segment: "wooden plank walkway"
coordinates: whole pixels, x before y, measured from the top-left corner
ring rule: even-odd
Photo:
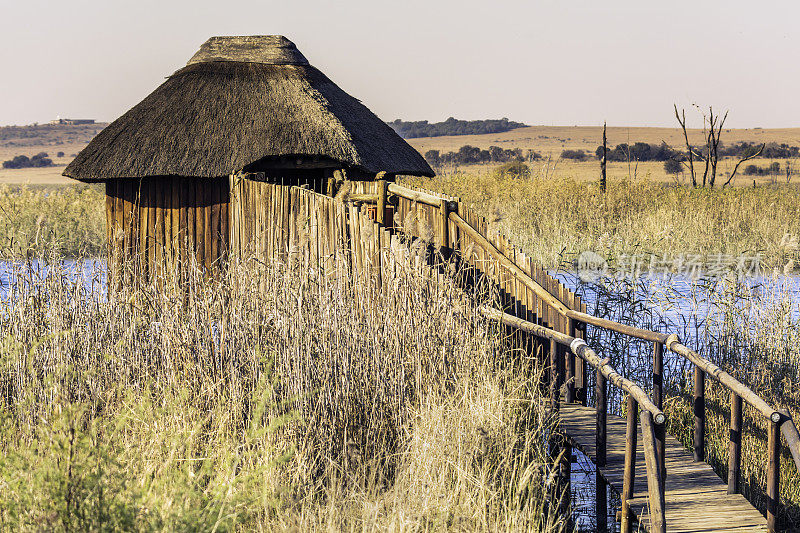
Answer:
[[[708,464],[694,462],[691,454],[674,438],[668,435],[665,448],[667,477],[665,486],[666,518],[667,530],[677,532],[724,532],[767,531],[766,519],[741,495],[727,495],[727,487]],[[571,442],[594,462],[596,461],[596,412],[594,407],[562,403],[560,409],[560,426]],[[599,469],[605,479],[618,493],[622,493],[626,428],[626,419],[608,414],[607,420],[607,465]],[[639,429],[634,496],[630,502],[631,507],[646,528],[649,524],[647,504],[647,482],[641,432]]]

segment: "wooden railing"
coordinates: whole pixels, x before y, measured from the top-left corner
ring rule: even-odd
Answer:
[[[660,333],[628,326],[582,313],[568,311],[567,315],[572,319],[640,339],[653,342],[654,350],[653,367],[653,399],[660,407],[663,400],[663,351],[664,347],[689,361],[694,366],[693,395],[693,411],[694,417],[693,450],[695,461],[705,461],[705,423],[706,419],[705,380],[706,375],[717,381],[730,392],[730,419],[728,473],[728,494],[740,493],[741,447],[743,425],[742,408],[743,401],[752,406],[768,422],[767,443],[768,465],[766,493],[767,497],[767,520],[770,531],[776,531],[779,500],[780,472],[780,438],[781,432],[786,440],[796,468],[800,472],[800,434],[789,412],[771,406],[745,385],[707,359],[680,343],[677,335]]]
[[[663,533],[666,529],[663,467],[664,463],[663,451],[665,415],[639,386],[619,374],[609,363],[609,358],[602,359],[581,339],[569,336],[493,309],[484,308],[483,312],[487,317],[497,320],[504,325],[516,328],[550,341],[550,364],[555,370],[551,386],[551,407],[557,411],[561,402],[560,390],[565,381],[564,371],[557,345],[568,347],[572,354],[596,369],[596,465],[600,468],[606,466],[606,435],[607,413],[606,391],[608,383],[627,393],[627,418],[622,503],[622,531],[630,531],[633,519],[629,506],[625,504],[633,495],[636,465],[637,429],[637,417],[641,424],[648,485],[648,500],[650,508],[650,528],[655,533]],[[606,511],[598,509],[598,514]]]
[[[351,183],[347,193],[336,199],[297,187],[285,187],[244,180],[232,189],[230,211],[235,218],[240,211],[259,214],[245,225],[230,225],[241,229],[230,236],[232,257],[254,243],[266,255],[304,263],[325,273],[346,264],[355,278],[362,277],[379,286],[388,283],[398,260],[422,262],[424,253],[410,259],[408,241],[422,242],[426,250],[433,249],[439,257],[460,264],[458,270],[472,285],[489,284],[500,293],[500,310],[486,312],[508,327],[547,342],[539,345],[549,367],[551,399],[555,408],[561,399],[558,391],[564,389],[563,401],[587,403],[587,364],[595,368],[598,462],[604,459],[608,382],[627,393],[628,441],[623,492],[623,517],[630,525],[630,511],[627,502],[632,493],[637,423],[642,425],[652,527],[664,531],[665,430],[663,409],[664,393],[664,347],[694,364],[694,456],[697,461],[705,460],[705,375],[715,379],[731,392],[729,475],[728,492],[739,492],[742,420],[742,401],[747,402],[769,421],[768,441],[767,518],[771,532],[776,529],[779,482],[780,433],[786,440],[800,472],[800,437],[789,413],[770,406],[754,392],[708,360],[681,344],[677,336],[636,328],[589,315],[581,299],[538,266],[500,234],[490,232],[488,222],[456,198],[381,180]],[[648,397],[640,387],[624,378],[584,343],[586,324],[653,343],[652,398]]]
[[[731,406],[728,476],[728,494],[740,493],[742,418],[742,401],[746,402],[765,418],[769,425],[767,444],[768,466],[766,493],[767,497],[767,522],[770,531],[776,531],[779,500],[781,435],[785,438],[796,467],[800,472],[800,435],[788,411],[774,408],[745,385],[707,359],[680,343],[678,336],[633,327],[587,314],[584,307],[576,309],[554,294],[562,295],[566,289],[549,275],[534,277],[516,261],[518,251],[508,252],[487,237],[486,228],[465,219],[463,205],[455,199],[390,183],[386,191],[406,200],[428,205],[439,210],[443,220],[449,223],[450,232],[445,231],[441,239],[463,253],[463,236],[480,247],[484,256],[490,257],[518,283],[534,294],[538,304],[533,321],[521,320],[519,312],[504,313],[492,312],[505,325],[551,340],[551,373],[557,383],[566,383],[565,401],[585,400],[585,375],[581,378],[579,360],[593,366],[597,373],[598,429],[604,424],[606,401],[605,387],[608,376],[602,369],[610,371],[585,344],[575,343],[579,331],[587,324],[649,342],[653,344],[652,400],[647,400],[646,416],[641,419],[645,443],[653,441],[656,459],[648,462],[648,483],[656,478],[661,488],[656,492],[650,490],[651,510],[663,510],[663,486],[666,475],[664,456],[665,446],[665,432],[663,420],[659,423],[649,405],[663,416],[664,386],[664,347],[694,365],[694,409],[693,453],[696,461],[705,461],[705,376],[715,380],[729,391]],[[630,415],[643,403],[641,397],[618,384],[628,395],[628,439],[635,441],[635,423]],[[574,359],[567,357],[565,375],[558,364],[557,345],[570,346]],[[623,513],[627,512],[627,495],[623,493]],[[658,473],[651,478],[649,471],[657,465]],[[553,329],[542,327],[542,316]],[[461,240],[453,236],[453,227],[459,231]],[[628,465],[626,461],[626,485],[633,480],[627,477]],[[598,443],[598,450],[604,449],[604,443]],[[584,394],[575,393],[582,386]],[[438,227],[448,228],[448,223]],[[577,298],[571,295],[570,302]]]

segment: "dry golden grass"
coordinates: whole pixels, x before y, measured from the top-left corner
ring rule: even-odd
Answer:
[[[0,529],[41,531],[42,527],[69,530],[512,531],[561,530],[546,506],[546,435],[552,424],[537,388],[538,370],[535,361],[509,351],[470,299],[445,286],[431,284],[411,270],[401,274],[385,293],[352,289],[348,276],[320,277],[305,269],[289,269],[277,263],[237,262],[217,279],[204,279],[195,271],[178,291],[164,286],[138,286],[110,302],[104,300],[98,271],[85,279],[68,275],[54,256],[47,278],[31,273],[13,285],[0,313],[0,436]]]
[[[789,261],[799,259],[797,245],[785,235],[800,235],[800,188],[795,184],[755,188],[699,189],[655,183],[644,180],[611,180],[605,195],[595,183],[535,171],[531,178],[519,179],[487,169],[478,172],[456,171],[443,173],[433,179],[411,180],[414,184],[459,197],[484,215],[492,226],[491,230],[501,232],[537,262],[548,268],[557,268],[563,263],[573,261],[582,251],[591,250],[613,261],[622,254],[653,254],[657,255],[698,254],[707,262],[717,254],[753,257],[761,253],[761,268],[768,272],[775,268],[783,269]]]

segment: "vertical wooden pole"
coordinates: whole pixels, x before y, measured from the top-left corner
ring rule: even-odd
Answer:
[[[621,529],[623,533],[631,533],[633,518],[631,515],[631,510],[628,504],[628,500],[632,498],[634,489],[635,473],[635,464],[637,444],[637,426],[638,404],[630,393],[627,398],[627,415],[626,440],[624,470],[622,504],[622,518]]]
[[[660,467],[656,449],[655,435],[653,419],[650,412],[643,410],[640,416],[642,430],[645,465],[647,476],[650,529],[653,533],[666,533],[665,506],[665,497],[660,477]]]
[[[574,396],[573,400],[582,403],[586,396],[585,391],[585,374],[582,360],[575,354],[570,354],[573,360],[574,372],[575,375]],[[567,319],[567,334],[574,338],[578,338],[577,323],[574,319]],[[571,293],[567,293],[567,299],[569,307],[572,308],[573,303],[573,298]]]
[[[778,512],[780,471],[780,422],[775,422],[770,419],[768,431],[768,444],[769,458],[767,480],[767,522],[769,532],[775,532],[778,528],[778,520],[777,516]]]
[[[220,229],[220,236],[219,253],[225,262],[228,259],[231,239],[230,219],[231,215],[230,212],[232,193],[229,180],[223,180],[220,184]]]
[[[149,258],[148,245],[150,220],[149,215],[150,211],[149,207],[150,201],[149,193],[150,187],[149,183],[153,178],[142,178],[139,183],[139,199],[140,203],[139,208],[139,268],[142,282],[146,282],[151,274],[149,270]]]
[[[556,412],[559,408],[560,398],[560,392],[562,380],[562,374],[558,346],[555,340],[550,339],[549,346],[550,362],[552,375],[551,392],[551,406]]]
[[[206,229],[204,223],[205,203],[203,191],[204,179],[195,179],[194,184],[195,200],[194,204],[195,224],[195,243],[194,253],[196,260],[198,269],[202,271],[204,267],[205,259],[205,233]]]
[[[606,482],[601,473],[601,468],[606,466],[607,440],[607,386],[606,379],[598,367],[596,371],[595,393],[596,403],[596,509],[597,530],[603,532],[607,530],[607,503]]]
[[[598,368],[596,371],[596,387],[595,391],[596,397],[596,463],[598,467],[602,467],[606,465],[607,434],[607,385],[606,378]]]
[[[387,190],[388,184],[386,180],[382,179],[377,181],[377,191],[378,195],[377,206],[377,212],[376,217],[378,223],[385,227],[386,223]]]
[[[148,226],[147,230],[148,272],[148,278],[151,283],[155,282],[159,272],[156,268],[156,242],[155,238],[156,234],[156,205],[158,201],[156,190],[156,183],[159,178],[150,178],[148,181]]]
[[[573,403],[575,400],[575,358],[568,348],[565,347],[561,349],[566,356],[566,377],[565,377],[567,388],[566,387],[565,403]]]
[[[664,346],[658,342],[654,342],[653,347],[653,402],[658,408],[663,410],[663,375],[664,371],[663,358],[663,350]],[[662,486],[663,491],[666,475],[665,454],[666,422],[663,424],[656,424],[654,428],[654,433],[656,444],[656,449],[659,462]]]
[[[693,452],[694,462],[704,462],[705,452],[705,375],[704,371],[695,365],[694,372],[694,395],[693,402],[694,424]]]
[[[584,406],[588,405],[588,376],[590,371],[587,362],[576,357],[576,377],[579,389],[576,394],[579,402]],[[575,337],[586,340],[586,329],[587,325],[583,322],[575,325]],[[570,304],[570,308],[579,311],[582,309],[582,302],[581,298],[573,293],[571,293]]]
[[[204,207],[203,218],[205,243],[204,244],[204,264],[209,275],[211,271],[211,266],[214,260],[212,243],[214,238],[214,225],[212,224],[213,196],[214,179],[202,179],[203,187]]]
[[[155,255],[155,272],[159,279],[159,287],[163,283],[163,279],[165,272],[165,259],[164,254],[165,250],[164,229],[164,210],[165,206],[164,183],[164,178],[159,178],[154,181],[155,221],[155,231],[154,235]]]
[[[440,206],[441,222],[442,226],[440,244],[440,253],[445,260],[449,259],[451,247],[449,232],[449,214],[451,210],[451,202],[444,200],[443,199]]]
[[[741,459],[742,416],[742,398],[734,392],[730,392],[731,408],[730,431],[728,471],[728,494],[735,494],[739,492],[739,482]]]
[[[180,270],[179,268],[181,261],[181,228],[180,219],[182,210],[181,207],[181,178],[177,176],[170,178],[172,195],[171,210],[171,214],[170,218],[172,226],[170,247],[172,248],[172,263],[169,265],[176,282],[180,279],[179,274]]]
[[[567,522],[571,516],[571,470],[572,446],[563,438],[563,455],[559,466],[560,474],[560,480],[559,487],[561,494],[559,509],[560,514]]]

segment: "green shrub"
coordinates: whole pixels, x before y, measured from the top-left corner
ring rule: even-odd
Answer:
[[[523,178],[529,178],[531,175],[530,167],[526,164],[520,161],[512,161],[504,164],[498,168],[498,174],[505,175],[518,179]]]

